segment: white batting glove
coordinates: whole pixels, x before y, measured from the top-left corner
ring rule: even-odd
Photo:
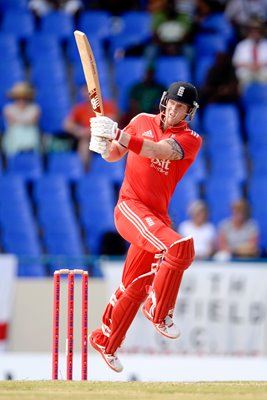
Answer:
[[[118,123],[107,117],[103,116],[96,116],[98,117],[93,117],[90,119],[91,129],[91,134],[92,136],[105,138],[111,140],[117,140],[119,141],[121,134],[122,131],[118,128]]]
[[[110,153],[111,143],[108,139],[100,137],[95,136],[91,136],[91,138],[89,148],[90,150],[95,152],[99,154],[105,159],[109,156]]]

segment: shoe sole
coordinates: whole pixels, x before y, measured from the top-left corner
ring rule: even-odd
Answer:
[[[119,370],[113,367],[108,361],[105,357],[101,348],[97,345],[93,339],[93,337],[91,333],[88,337],[88,340],[91,346],[98,352],[109,367],[110,368],[114,371],[118,373],[122,371],[123,369],[124,368],[119,369]]]
[[[151,318],[151,317],[147,311],[144,306],[141,309],[141,310],[143,314],[153,325],[157,332],[161,335],[170,339],[175,339],[179,338],[180,334],[179,332],[178,335],[174,336],[169,335],[160,330],[157,326],[157,324],[155,324]]]

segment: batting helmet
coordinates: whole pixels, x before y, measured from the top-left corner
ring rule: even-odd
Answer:
[[[192,120],[196,111],[199,107],[198,100],[198,93],[196,87],[190,83],[181,81],[179,81],[171,84],[167,91],[164,91],[160,102],[160,110],[161,112],[165,110],[166,106],[168,100],[171,99],[189,106],[190,108],[189,116],[189,120]]]

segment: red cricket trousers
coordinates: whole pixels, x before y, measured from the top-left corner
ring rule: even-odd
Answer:
[[[182,238],[179,234],[169,227],[169,218],[161,219],[155,215],[144,205],[140,202],[133,200],[125,200],[118,203],[115,209],[115,221],[116,227],[120,235],[131,244],[129,248],[123,271],[121,285],[112,296],[104,312],[102,319],[102,329],[95,330],[93,334],[97,343],[105,347],[105,351],[109,354],[113,354],[121,344],[141,304],[147,297],[146,287],[151,286],[155,276],[155,267],[172,244]]]
[[[140,258],[140,252],[142,253],[144,258],[149,260],[154,259],[154,255],[167,252],[171,244],[182,238],[177,232],[170,228],[168,219],[166,215],[165,221],[157,216],[142,203],[134,200],[126,200],[118,203],[115,209],[115,225],[120,235],[126,240],[131,243],[128,253],[123,273],[122,282],[125,287],[133,280],[139,276],[147,272],[151,269],[151,264],[144,261],[139,263],[135,263],[135,257]],[[134,271],[132,267],[133,263],[135,266]]]

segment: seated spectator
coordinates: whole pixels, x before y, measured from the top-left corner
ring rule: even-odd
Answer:
[[[188,212],[190,219],[184,221],[180,224],[178,228],[178,232],[184,237],[188,236],[192,236],[194,240],[195,254],[196,259],[207,259],[211,257],[215,251],[216,235],[216,230],[213,224],[208,221],[208,211],[207,206],[205,202],[201,200],[197,200],[189,206]]]
[[[29,7],[30,9],[37,18],[41,18],[46,15],[52,11],[60,10],[72,15],[75,16],[84,8],[84,5],[82,0],[30,0],[29,3]]]
[[[240,38],[242,38],[244,34],[244,27],[248,24],[251,19],[255,18],[261,20],[266,23],[267,21],[267,0],[231,0],[226,2],[225,15],[235,28]]]
[[[40,151],[41,149],[41,137],[39,127],[39,123],[41,112],[40,108],[34,101],[34,90],[31,85],[26,82],[20,82],[15,84],[7,94],[8,98],[12,101],[4,106],[3,111],[3,115],[6,128],[3,136],[2,145],[3,152],[7,157],[23,151],[33,151],[31,150]]]
[[[215,259],[224,260],[235,258],[253,258],[258,257],[260,253],[259,240],[259,229],[258,224],[254,220],[250,218],[250,210],[249,205],[246,200],[240,200],[233,203],[231,210],[232,214],[229,218],[221,222],[218,231],[218,247],[219,251],[215,254]]]
[[[235,68],[237,77],[241,88],[246,84],[258,81],[263,82],[267,82],[267,40],[264,35],[265,31],[264,25],[259,21],[255,20],[251,20],[248,26],[247,36],[237,44],[233,54],[233,64]]]
[[[183,8],[176,7],[176,2],[173,0],[161,0],[155,1],[151,0],[148,5],[148,9],[152,14],[153,45],[148,47],[147,52],[147,57],[152,60],[161,55],[168,56],[176,56],[180,54],[184,54],[187,52],[186,47],[190,41],[190,32],[191,34],[193,16],[183,10]]]
[[[129,92],[129,108],[127,112],[123,115],[120,121],[121,126],[125,126],[128,124],[132,117],[142,112],[149,113],[153,114],[158,113],[158,105],[165,88],[161,83],[156,80],[155,75],[155,71],[153,66],[149,66],[147,69],[143,80],[134,84],[130,87]]]
[[[91,135],[90,132],[90,118],[96,116],[92,108],[89,98],[88,90],[86,85],[83,85],[80,90],[81,101],[75,105],[72,109],[70,113],[65,120],[63,124],[64,129],[67,133],[71,135],[74,140],[74,149],[77,149],[79,153],[84,164],[85,169],[88,169],[90,162],[90,158],[89,143]],[[117,119],[117,108],[115,103],[111,100],[104,100],[103,104],[105,115],[113,119]]]
[[[209,70],[206,78],[202,88],[200,92],[201,99],[201,104],[208,103],[239,103],[239,94],[238,81],[235,72],[235,70],[232,64],[231,57],[228,53],[218,53],[215,60],[214,64]]]

